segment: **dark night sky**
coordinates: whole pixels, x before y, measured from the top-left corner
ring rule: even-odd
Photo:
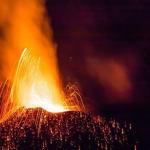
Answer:
[[[149,147],[150,123],[150,76],[150,57],[149,53],[150,49],[150,0],[100,0],[92,1],[86,0],[85,2],[82,0],[65,0],[57,1],[47,0],[47,6],[54,33],[54,38],[57,44],[58,59],[60,71],[65,85],[70,81],[75,82],[77,81],[80,85],[83,99],[87,106],[89,108],[97,112],[104,112],[115,116],[125,120],[130,120],[136,124],[138,135],[139,133],[141,149],[146,149]],[[112,83],[116,89],[112,89],[114,87],[108,84]],[[128,76],[127,80],[124,74]],[[121,88],[123,91],[119,92]]]
[[[150,83],[149,81],[150,69],[149,67],[150,55],[148,54],[150,46],[149,40],[150,34],[150,22],[149,18],[150,12],[150,2],[145,0],[128,0],[118,1],[120,0],[112,1],[107,0],[99,1],[92,1],[70,0],[63,0],[61,1],[47,1],[47,6],[52,25],[54,32],[54,37],[57,44],[58,58],[60,70],[65,84],[70,81],[74,82],[75,81],[79,82],[82,92],[84,96],[84,100],[90,107],[98,110],[103,109],[141,109],[139,110],[149,109],[150,100],[149,102],[150,95],[149,92]],[[112,88],[111,94],[107,86],[105,87],[101,84],[98,83],[97,78],[95,78],[89,73],[88,68],[87,59],[92,57],[98,60],[104,59],[106,63],[110,58],[116,60],[120,63],[123,63],[129,73],[130,81],[132,85],[132,91],[130,96],[122,96],[121,98],[112,94],[117,95]],[[110,94],[111,96],[106,96]]]

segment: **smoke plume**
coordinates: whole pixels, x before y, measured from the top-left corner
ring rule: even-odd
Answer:
[[[4,0],[6,1],[0,0],[0,11],[1,9],[0,18],[0,43],[1,47],[0,51],[1,55],[0,56],[1,63],[0,67],[1,71],[0,79],[4,79],[12,74],[9,73],[13,70],[14,65],[16,64],[19,57],[21,53],[24,48],[28,48],[34,55],[40,55],[40,56],[42,60],[43,58],[47,65],[48,69],[50,69],[54,76],[55,76],[55,80],[58,80],[57,69],[57,63],[55,55],[55,50],[52,38],[52,31],[49,25],[44,2],[43,0]]]

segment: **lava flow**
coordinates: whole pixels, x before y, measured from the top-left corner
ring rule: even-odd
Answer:
[[[0,38],[0,43],[4,44],[3,51],[3,58],[1,58],[1,74],[0,78],[4,79],[9,78],[0,85],[0,109],[0,122],[2,122],[8,118],[14,112],[21,107],[28,108],[33,108],[40,107],[50,112],[62,112],[71,110],[76,111],[83,110],[84,106],[82,100],[80,96],[77,98],[76,94],[79,95],[74,89],[71,94],[66,96],[63,91],[63,90],[57,64],[56,51],[55,44],[52,38],[52,31],[49,25],[46,13],[45,5],[43,1],[39,0],[33,0],[32,2],[27,0],[18,1],[18,0],[8,0],[4,2],[0,1],[3,13],[0,16],[0,22],[4,28],[3,34],[5,38],[2,41]],[[5,28],[6,21],[9,26]],[[23,49],[23,52],[19,51]],[[69,89],[73,90],[71,87]]]

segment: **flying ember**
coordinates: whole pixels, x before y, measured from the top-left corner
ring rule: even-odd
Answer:
[[[49,112],[54,112],[75,111],[84,111],[85,109],[82,99],[79,93],[78,88],[72,85],[68,85],[67,88],[69,94],[65,96],[65,95],[62,89],[61,91],[61,87],[55,80],[55,76],[53,76],[52,72],[48,71],[49,75],[43,70],[46,64],[42,62],[41,61],[40,57],[33,56],[30,51],[29,51],[26,47],[22,53],[15,70],[14,75],[12,79],[12,85],[9,85],[7,81],[5,83],[1,84],[0,92],[0,96],[3,101],[3,106],[1,109],[1,119],[0,121],[6,120],[9,116],[20,108],[42,108]]]
[[[78,111],[85,109],[79,92],[75,87],[71,85],[67,86],[68,94],[63,93],[63,88],[60,77],[57,63],[56,50],[56,45],[53,39],[52,29],[49,24],[49,19],[48,19],[44,1],[39,0],[35,0],[31,1],[25,0],[20,1],[16,0],[13,1],[9,0],[1,3],[0,7],[3,13],[0,16],[0,23],[4,26],[4,30],[3,34],[5,38],[2,41],[0,38],[0,42],[3,46],[3,54],[1,66],[1,70],[0,79],[2,82],[0,85],[0,100],[1,98],[0,106],[1,104],[0,113],[0,122],[5,120],[13,113],[21,107],[28,108],[33,108],[40,107],[50,112]],[[5,23],[9,24],[5,29]],[[23,49],[23,52],[19,51]],[[3,82],[6,78],[7,80]]]
[[[59,88],[55,82],[55,79],[52,78],[52,75],[50,71],[51,78],[49,80],[42,71],[44,63],[42,63],[40,58],[37,57],[37,58],[31,55],[28,49],[24,49],[21,56],[17,66],[16,72],[14,78],[13,84],[11,90],[10,98],[13,102],[13,100],[17,100],[19,106],[30,108],[39,107],[43,108],[48,111],[53,112],[60,112],[69,110],[66,105],[65,100],[63,93],[61,95],[61,92]]]

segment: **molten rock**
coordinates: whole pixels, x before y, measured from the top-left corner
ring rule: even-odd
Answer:
[[[15,113],[6,121],[0,124],[0,149],[19,150],[17,149],[32,150],[37,150],[62,149],[66,150],[70,149],[72,150],[76,149],[78,150],[83,149],[87,150],[91,149],[96,150],[96,149],[105,150],[125,150],[129,149],[131,150],[136,148],[135,134],[132,128],[131,124],[122,123],[118,123],[116,120],[112,119],[107,120],[99,116],[94,117],[91,113],[75,112],[51,113],[45,111],[45,110],[38,108],[34,109],[21,109]]]

